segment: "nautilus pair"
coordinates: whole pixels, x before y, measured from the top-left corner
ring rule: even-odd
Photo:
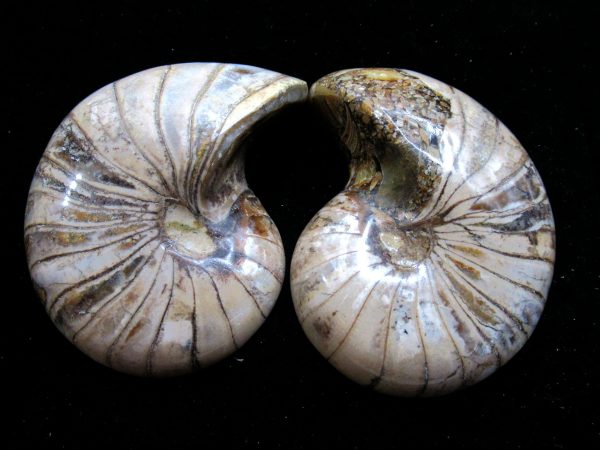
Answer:
[[[297,244],[291,263],[291,288],[296,313],[308,338],[330,363],[354,381],[394,395],[440,395],[478,382],[509,360],[529,338],[542,312],[553,272],[555,240],[552,212],[540,177],[524,149],[506,127],[470,97],[435,79],[411,71],[391,69],[353,69],[333,73],[317,81],[308,94],[306,82],[264,69],[233,64],[195,63],[153,68],[101,88],[78,105],[59,126],[43,154],[30,189],[25,220],[26,253],[33,282],[53,322],[70,341],[96,361],[130,374],[162,376],[184,373],[222,359],[244,344],[268,316],[281,289],[286,262],[278,229],[245,182],[242,142],[254,124],[285,105],[311,98],[329,118],[350,153],[350,179],[344,190],[322,208],[306,227]]]

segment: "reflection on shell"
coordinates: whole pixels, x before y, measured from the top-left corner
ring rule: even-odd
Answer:
[[[254,123],[286,104],[306,98],[305,82],[273,72],[249,66],[193,63],[154,68],[125,78],[99,90],[80,103],[57,128],[40,162],[30,190],[25,221],[25,238],[31,277],[52,319],[64,335],[92,358],[115,369],[139,375],[166,375],[186,372],[221,359],[243,344],[257,329],[269,313],[280,290],[285,262],[279,233],[262,206],[246,185],[240,142]]]
[[[437,80],[413,72],[388,69],[354,69],[325,76],[311,88],[311,97],[327,114],[351,154],[351,176],[346,188],[315,215],[300,237],[292,261],[292,293],[297,314],[309,339],[336,368],[352,379],[386,393],[398,395],[440,395],[480,381],[510,359],[529,338],[542,312],[552,276],[554,260],[554,225],[550,206],[541,179],[526,152],[506,127],[470,97]]]

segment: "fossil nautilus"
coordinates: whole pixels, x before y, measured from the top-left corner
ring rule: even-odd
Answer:
[[[308,90],[304,81],[255,67],[229,64],[193,63],[154,68],[128,77],[100,89],[76,106],[55,131],[40,161],[30,189],[25,217],[25,241],[30,274],[49,315],[63,334],[90,357],[117,370],[140,375],[166,375],[184,373],[219,360],[246,342],[268,315],[280,291],[285,263],[281,240],[276,227],[245,182],[242,141],[254,123],[287,104],[305,99]]]
[[[444,394],[482,380],[510,359],[530,337],[543,309],[552,277],[555,252],[554,224],[550,205],[541,178],[525,150],[509,130],[487,110],[465,94],[435,79],[410,71],[390,69],[354,69],[333,73],[314,83],[309,95],[330,120],[350,153],[350,178],[344,190],[323,207],[306,227],[297,244],[291,264],[291,285],[295,309],[307,337],[330,363],[352,380],[386,393],[405,396],[431,396]]]

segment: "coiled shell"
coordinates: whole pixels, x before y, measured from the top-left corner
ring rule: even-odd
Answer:
[[[313,85],[310,96],[328,115],[351,154],[351,176],[346,188],[317,213],[301,235],[292,260],[291,281],[295,310],[310,341],[336,368],[355,381],[386,393],[405,396],[440,395],[480,381],[509,360],[531,335],[543,309],[553,273],[555,238],[551,209],[540,176],[522,146],[501,122],[470,97],[437,80],[414,72],[391,69],[353,69],[330,74]]]
[[[257,329],[269,313],[280,291],[285,261],[279,232],[245,182],[240,143],[254,123],[286,104],[303,100],[307,90],[305,82],[256,67],[226,64],[194,63],[153,68],[126,78],[100,89],[79,104],[58,127],[40,161],[29,194],[25,223],[25,240],[31,276],[52,320],[66,337],[93,359],[121,371],[141,375],[166,375],[183,373],[221,359],[243,344]]]

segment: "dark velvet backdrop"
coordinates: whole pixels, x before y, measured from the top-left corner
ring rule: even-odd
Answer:
[[[202,448],[209,443],[224,448],[250,447],[307,448],[531,448],[536,447],[569,448],[599,440],[598,385],[599,332],[598,194],[598,74],[592,67],[600,52],[591,42],[598,11],[575,2],[444,2],[441,7],[425,1],[370,1],[336,6],[255,2],[194,2],[186,7],[83,2],[71,8],[55,1],[41,6],[22,2],[16,7],[4,7],[5,56],[3,103],[7,115],[2,176],[5,269],[1,356],[6,435],[14,447],[103,448]],[[543,177],[554,211],[557,229],[557,264],[547,307],[533,336],[519,354],[493,376],[476,386],[440,399],[411,400],[386,397],[354,384],[335,371],[307,341],[295,317],[287,280],[275,308],[263,327],[237,354],[204,371],[188,377],[158,380],[134,378],[111,371],[91,361],[66,341],[49,321],[29,282],[22,241],[22,220],[29,183],[51,133],[70,109],[91,92],[114,80],[149,67],[187,61],[237,62],[269,68],[312,82],[331,71],[349,67],[376,66],[409,68],[439,78],[470,94],[499,117],[523,143]],[[312,215],[346,184],[346,161],[336,142],[309,106],[292,107],[263,125],[251,138],[247,161],[248,182],[277,224],[284,240],[288,263],[298,236]]]

